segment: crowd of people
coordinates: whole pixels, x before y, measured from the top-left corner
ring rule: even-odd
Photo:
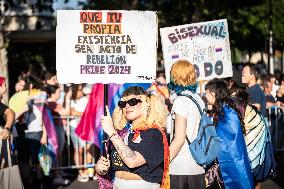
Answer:
[[[151,116],[150,110],[145,118],[144,104],[146,95],[134,88],[128,88],[118,104],[117,110],[112,119],[109,115],[102,118],[103,128],[108,135],[112,145],[109,156],[101,157],[96,165],[96,170],[99,175],[105,175],[110,172],[114,172],[114,180],[109,187],[103,186],[103,188],[129,188],[136,186],[140,188],[211,188],[261,188],[261,182],[275,175],[275,165],[274,152],[267,120],[268,115],[266,109],[275,106],[281,109],[281,103],[274,97],[274,104],[269,99],[272,94],[272,86],[277,85],[270,74],[260,80],[257,68],[252,64],[245,64],[241,70],[234,69],[234,74],[232,78],[222,79],[212,79],[205,84],[204,95],[200,95],[198,88],[198,83],[193,65],[186,61],[179,61],[172,65],[169,85],[161,84],[160,74],[157,78],[159,85],[153,84],[149,91],[164,99],[164,106],[160,105],[155,111],[161,116],[163,111],[168,111],[166,129],[169,135],[169,153],[166,149],[162,154],[162,136],[149,138],[145,131],[150,132],[155,128],[157,133],[163,126],[152,128],[156,122],[147,121]],[[197,107],[188,95],[196,101],[202,109],[207,109],[207,113],[211,116],[215,124],[218,137],[221,141],[215,161],[209,166],[205,167],[197,163],[189,150],[189,144],[196,139],[199,132],[201,116]],[[150,167],[158,170],[164,165],[164,172],[148,172]],[[215,172],[208,178],[209,171],[212,167]],[[160,180],[150,180],[158,173]],[[275,91],[280,96],[281,86]],[[160,164],[151,165],[158,159]],[[165,94],[164,88],[168,88],[168,95]],[[169,171],[170,178],[167,177],[166,171]],[[148,96],[146,102],[151,101]],[[141,169],[147,165],[148,169]],[[139,132],[137,136],[137,124]],[[153,142],[149,146],[149,140]],[[163,142],[164,147],[168,146]],[[265,89],[270,86],[269,90]],[[169,169],[167,166],[169,161]]]
[[[46,145],[50,139],[46,128],[48,124],[45,119],[43,108],[47,108],[53,118],[58,146],[56,148],[57,155],[53,166],[58,167],[64,156],[64,150],[66,146],[66,133],[70,132],[74,165],[78,166],[78,174],[77,179],[81,182],[87,182],[90,178],[95,180],[99,179],[100,188],[132,189],[180,188],[196,189],[209,188],[225,188],[234,189],[261,188],[261,182],[274,175],[275,168],[272,144],[274,144],[274,128],[279,119],[268,122],[269,115],[267,109],[276,108],[280,109],[284,107],[284,76],[277,78],[269,73],[261,77],[255,64],[244,64],[241,69],[233,68],[233,77],[222,79],[216,78],[206,82],[204,89],[199,85],[193,65],[189,61],[181,60],[173,64],[170,74],[170,80],[167,85],[164,73],[157,75],[156,81],[148,89],[138,86],[126,88],[111,117],[107,106],[105,107],[107,115],[101,117],[101,126],[108,137],[107,144],[107,151],[99,159],[95,158],[99,153],[94,146],[93,142],[83,140],[77,136],[75,130],[88,103],[92,87],[86,84],[58,85],[55,73],[46,73],[42,78],[29,74],[20,76],[15,86],[15,92],[28,91],[27,103],[16,113],[1,102],[0,111],[0,139],[4,141],[8,138],[12,138],[13,149],[18,161],[23,167],[22,175],[23,179],[32,175],[39,177],[42,173],[38,158],[42,145]],[[215,161],[209,166],[200,165],[196,161],[188,147],[196,138],[199,133],[201,114],[195,102],[200,106],[213,121],[220,144]],[[54,184],[67,185],[71,182],[64,177],[67,173],[55,169],[52,174]],[[0,99],[5,93],[6,89],[5,78],[0,77]],[[87,169],[80,167],[81,164],[96,162],[96,167]],[[213,169],[217,171],[212,181],[208,180],[208,172]]]
[[[53,167],[58,167],[62,166],[62,162],[65,158],[64,155],[64,148],[70,148],[70,146],[66,146],[66,134],[68,131],[71,140],[74,154],[73,160],[75,165],[79,166],[84,164],[83,159],[85,158],[83,153],[85,148],[87,153],[86,154],[87,163],[93,163],[95,155],[95,148],[93,143],[81,140],[74,131],[87,105],[89,96],[91,92],[91,86],[86,84],[66,85],[68,86],[58,85],[55,73],[47,72],[42,79],[36,75],[24,74],[20,76],[18,81],[15,86],[16,94],[27,90],[27,99],[17,99],[20,100],[26,100],[27,103],[23,106],[15,113],[14,126],[11,132],[14,141],[12,141],[14,150],[17,155],[17,160],[20,166],[22,173],[23,181],[34,179],[41,179],[42,175],[42,169],[38,158],[40,150],[43,145],[47,146],[48,140],[52,140],[47,134],[46,127],[51,125],[46,124],[46,113],[42,108],[46,108],[52,119],[55,128],[57,145],[56,150],[56,155],[53,162]],[[68,185],[71,181],[64,177],[69,176],[63,171],[55,170],[52,174],[54,185]],[[78,180],[81,182],[87,182],[91,178],[97,180],[94,170],[90,170],[82,168],[78,172]],[[5,81],[3,85],[4,88]]]

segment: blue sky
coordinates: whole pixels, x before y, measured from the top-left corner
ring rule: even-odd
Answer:
[[[81,9],[81,8],[78,4],[79,1],[83,1],[83,2],[87,0],[68,0],[68,3],[64,3],[65,0],[54,0],[53,6],[54,10],[70,9]]]

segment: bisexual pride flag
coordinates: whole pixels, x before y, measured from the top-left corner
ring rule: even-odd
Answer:
[[[103,137],[103,131],[100,122],[101,117],[104,113],[104,84],[94,84],[90,96],[88,104],[75,131],[78,136],[83,140],[93,142],[96,146],[100,148],[102,143]],[[117,84],[109,84],[108,93],[108,105],[111,115],[114,110],[123,93],[128,87],[133,86],[141,86],[146,90],[150,87],[151,83],[138,83],[140,84],[132,83],[128,83],[123,85]]]

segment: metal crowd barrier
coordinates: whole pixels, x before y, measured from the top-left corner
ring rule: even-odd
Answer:
[[[83,156],[84,156],[83,163],[84,164],[79,165],[75,165],[75,160],[71,161],[71,156],[74,154],[71,154],[72,149],[71,140],[71,130],[70,121],[73,119],[79,118],[76,116],[53,116],[54,120],[66,120],[66,125],[58,125],[64,127],[65,135],[65,144],[64,144],[67,150],[67,162],[62,162],[63,158],[65,155],[63,153],[59,155],[59,163],[53,165],[52,169],[72,169],[91,168],[95,166],[95,160],[96,156],[97,155],[93,154],[92,163],[87,163],[87,142],[85,141]],[[267,121],[271,134],[271,138],[275,151],[284,151],[284,109],[279,107],[274,106],[267,109]],[[95,152],[94,148],[95,148],[93,144],[92,146],[92,151]],[[79,143],[77,142],[77,148],[78,150]],[[57,122],[61,123],[63,122],[59,121]],[[73,151],[74,153],[74,148]]]
[[[67,151],[67,162],[62,163],[64,162],[62,162],[64,155],[63,153],[58,155],[59,157],[58,159],[60,160],[58,164],[54,164],[52,168],[53,169],[74,169],[89,168],[93,168],[95,165],[95,158],[96,158],[95,154],[93,154],[92,159],[92,163],[87,163],[87,141],[84,141],[84,145],[83,150],[84,150],[83,154],[84,158],[83,160],[83,164],[79,165],[75,165],[75,160],[74,158],[72,163],[71,160],[73,155],[72,153],[71,155],[73,143],[71,146],[71,129],[70,122],[72,119],[76,119],[79,117],[75,116],[53,116],[53,119],[56,120],[66,120],[66,125],[59,125],[60,128],[60,126],[64,127],[65,134],[65,138],[64,147],[66,147]],[[94,144],[90,147],[92,147],[92,151],[95,152],[95,148]],[[79,144],[78,140],[77,141],[75,145],[77,145],[77,149],[79,149]],[[73,152],[75,152],[75,148],[73,146]],[[63,122],[59,121],[57,122],[61,123]],[[77,138],[78,139],[80,138],[76,135]],[[64,148],[63,151],[64,153]]]
[[[284,151],[284,109],[280,107],[276,106],[274,106],[267,109],[267,111],[268,124],[271,134],[271,138],[273,146],[276,152],[277,151]]]

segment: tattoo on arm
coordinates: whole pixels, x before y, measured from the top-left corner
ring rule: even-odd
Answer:
[[[123,161],[123,162],[134,161],[137,156],[134,151],[129,148],[123,141],[121,137],[117,134],[115,135],[111,138],[111,140],[112,142],[119,155]]]

